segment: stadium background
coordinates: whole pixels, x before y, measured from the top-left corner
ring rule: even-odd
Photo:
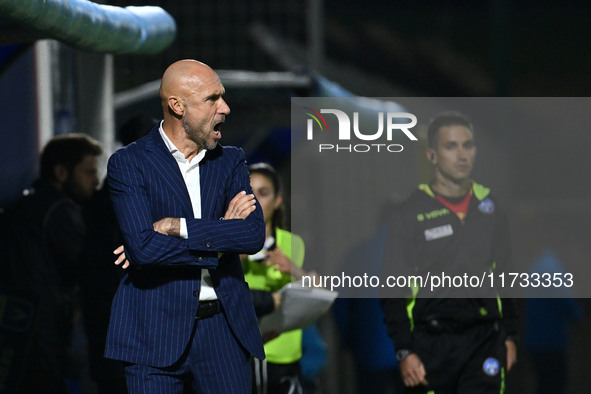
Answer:
[[[530,2],[495,0],[483,2],[455,1],[303,1],[196,1],[116,0],[99,2],[119,6],[159,5],[173,16],[177,24],[177,37],[171,46],[156,55],[114,55],[104,63],[104,55],[51,43],[52,92],[54,102],[50,135],[84,130],[113,144],[115,129],[137,113],[149,112],[158,118],[160,109],[153,87],[167,65],[180,58],[197,58],[226,73],[227,99],[233,111],[225,127],[224,143],[243,146],[250,162],[265,160],[274,164],[288,181],[290,174],[290,96],[320,95],[328,92],[379,97],[414,96],[569,96],[589,96],[591,89],[591,56],[589,49],[591,6],[584,2],[539,1],[533,9]],[[588,149],[591,145],[589,130],[571,129],[567,124],[554,135],[532,134],[516,138],[512,131],[500,130],[484,138],[492,143],[481,148],[476,176],[498,190],[513,212],[512,231],[516,258],[533,262],[547,246],[552,246],[565,261],[587,265],[591,217]],[[48,135],[39,131],[35,101],[36,79],[34,62],[39,35],[23,24],[0,17],[0,106],[3,122],[0,152],[3,168],[0,180],[0,205],[12,200],[35,176],[38,150]],[[92,99],[84,97],[85,84],[103,64],[112,65],[114,117],[99,131],[83,129],[92,118],[82,103]],[[586,392],[591,383],[588,358],[591,348],[589,337],[591,302],[581,298],[586,317],[571,329],[569,353],[569,393]],[[319,323],[329,347],[329,363],[322,379],[327,393],[346,393],[350,391],[349,356],[340,351],[329,316]],[[508,393],[531,393],[532,376],[527,354],[522,351],[518,368],[509,375]],[[410,165],[417,182],[427,175],[417,153],[417,161]],[[234,71],[256,72],[247,84]],[[281,72],[280,80],[273,79],[269,72]]]

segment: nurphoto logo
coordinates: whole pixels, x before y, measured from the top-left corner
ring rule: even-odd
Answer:
[[[417,125],[417,117],[411,113],[401,112],[377,112],[377,131],[360,130],[359,112],[353,112],[353,122],[346,112],[336,109],[321,109],[317,111],[308,107],[304,107],[306,115],[310,117],[307,121],[307,140],[313,141],[315,133],[334,133],[332,127],[330,131],[326,118],[321,114],[330,114],[335,116],[338,123],[338,130],[335,135],[340,143],[319,143],[319,153],[331,151],[335,152],[364,153],[372,151],[377,152],[389,152],[393,153],[400,152],[404,149],[403,144],[391,143],[396,133],[402,133],[411,141],[418,140],[410,129]],[[347,144],[342,142],[357,140],[367,142],[355,144],[351,143]]]

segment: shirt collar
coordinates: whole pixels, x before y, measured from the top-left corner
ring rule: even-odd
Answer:
[[[159,128],[160,134],[167,148],[173,156],[177,162],[182,163],[187,163],[186,157],[173,143],[169,138],[164,131],[162,127],[164,121],[161,121]],[[198,164],[202,160],[206,153],[207,149],[203,149],[192,159],[191,164]]]

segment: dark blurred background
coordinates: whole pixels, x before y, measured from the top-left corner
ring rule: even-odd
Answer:
[[[399,93],[406,92],[418,96],[587,96],[591,87],[589,41],[591,34],[588,24],[591,5],[584,1],[564,2],[544,0],[538,2],[498,0],[476,2],[464,0],[379,1],[324,0],[320,24],[324,34],[323,46],[325,59],[342,67],[353,67],[366,74],[386,80]],[[152,0],[110,1],[113,5],[159,5],[172,14],[177,21],[179,34],[173,46],[151,60],[149,65],[140,57],[116,56],[116,90],[128,88],[160,77],[162,69],[173,60],[186,57],[197,57],[219,69],[281,70],[285,59],[277,54],[262,50],[265,35],[256,35],[251,28],[254,23],[265,25],[267,33],[293,44],[304,46],[311,39],[307,33],[307,2],[300,0],[285,2],[263,1],[162,1]],[[347,87],[356,87],[356,81],[345,76],[337,81]],[[302,69],[305,59],[295,57],[302,63],[290,65]],[[367,86],[369,92],[380,88]]]

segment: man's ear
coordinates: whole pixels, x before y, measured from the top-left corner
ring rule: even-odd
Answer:
[[[168,106],[171,112],[175,115],[179,117],[181,117],[182,116],[184,112],[184,108],[178,97],[174,96],[172,96],[168,98]]]
[[[435,164],[436,157],[436,153],[435,153],[434,149],[430,148],[428,148],[426,152],[427,159],[433,164]]]
[[[58,164],[54,166],[53,173],[54,178],[57,182],[61,184],[65,182],[68,178],[69,174],[68,170],[65,165],[61,164]]]

